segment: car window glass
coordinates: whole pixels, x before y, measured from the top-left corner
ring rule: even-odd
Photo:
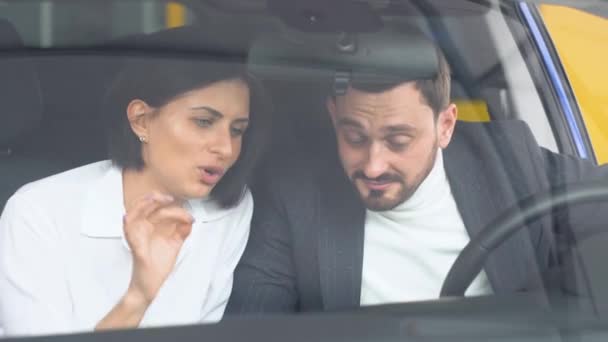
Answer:
[[[131,34],[154,32],[164,28],[176,27],[193,23],[197,19],[191,11],[181,3],[150,0],[146,1],[135,1],[131,0],[121,1],[94,1],[90,2],[72,1],[34,1],[26,0],[17,2],[0,2],[0,18],[5,18],[14,23],[26,46],[31,47],[51,47],[91,45],[100,42]]]
[[[0,24],[0,28],[15,27],[22,46],[0,30],[0,213],[12,195],[25,184],[108,158],[107,123],[107,97],[126,65],[156,63],[159,70],[176,63],[190,63],[196,70],[212,70],[221,64],[243,66],[267,94],[272,127],[260,164],[252,172],[249,185],[256,200],[274,189],[274,180],[283,181],[283,172],[295,166],[324,181],[329,174],[318,171],[332,163],[313,164],[308,161],[333,156],[338,164],[336,137],[327,101],[336,94],[341,82],[354,74],[333,60],[311,58],[317,50],[302,51],[300,55],[270,59],[271,68],[281,64],[281,73],[253,68],[252,52],[262,38],[275,37],[265,52],[289,50],[279,42],[330,41],[332,48],[349,48],[339,44],[364,34],[348,32],[313,32],[299,27],[266,6],[278,1],[216,0],[178,1],[148,0],[67,1],[56,0],[0,1]],[[492,229],[496,218],[506,212],[517,218],[527,203],[517,201],[545,190],[549,182],[568,183],[562,163],[572,157],[558,158],[548,151],[577,155],[577,150],[558,99],[520,7],[509,1],[428,0],[411,2],[414,6],[402,6],[400,1],[355,1],[359,4],[367,3],[388,30],[370,30],[380,38],[395,37],[411,24],[418,27],[444,51],[452,69],[449,95],[458,109],[458,126],[479,128],[482,143],[464,138],[458,141],[470,149],[461,162],[462,178],[451,178],[451,191],[465,193],[458,209],[469,207],[467,221]],[[576,9],[551,2],[543,4],[517,2],[537,7],[548,33],[547,42],[555,46],[558,63],[563,66],[585,124],[580,134],[591,140],[592,153],[601,164],[608,162],[608,101],[606,89],[608,50],[608,32],[605,4]],[[595,209],[574,215],[545,216],[529,224],[538,228],[530,233],[532,240],[511,241],[509,246],[528,251],[549,236],[546,231],[599,213]],[[577,279],[564,279],[575,287],[587,286],[587,267],[594,259],[575,259],[576,267],[584,266]],[[297,180],[287,179],[288,186],[281,189],[287,211],[290,199],[297,198]],[[176,41],[166,34],[177,28],[197,31],[197,35]],[[318,14],[305,12],[293,21],[322,21]],[[537,263],[516,268],[516,272],[536,272]],[[479,209],[473,198],[480,193],[487,197],[481,202],[489,210]],[[600,229],[595,226],[579,241],[601,243],[588,237]],[[121,255],[129,255],[128,243],[122,241],[117,245]],[[481,305],[475,310],[500,311],[495,305]],[[302,219],[316,219],[328,209],[324,208]],[[589,164],[575,164],[575,173],[586,171]],[[189,335],[206,327],[183,328]],[[516,137],[495,127],[510,127]],[[150,33],[165,37],[149,42]],[[517,232],[518,239],[530,235],[524,230]],[[154,337],[161,336],[157,329],[146,331]],[[107,277],[98,283],[110,283],[116,279]],[[541,261],[553,264],[552,254]],[[210,123],[199,118],[197,125],[204,126]],[[549,173],[537,166],[555,167]],[[108,295],[118,297],[116,287]],[[345,250],[335,248],[340,258]],[[115,265],[105,265],[108,274]],[[526,145],[535,139],[539,146]],[[256,202],[262,208],[270,202]],[[316,221],[306,227],[317,228]],[[2,333],[2,318],[0,314],[0,337]],[[463,192],[463,184],[472,187]],[[413,313],[423,312],[412,306]],[[559,245],[565,251],[572,247]],[[539,295],[545,297],[544,287]]]
[[[541,4],[539,8],[544,23],[554,45],[582,114],[584,122],[594,148],[598,162],[602,164],[608,162],[608,127],[606,123],[608,116],[608,96],[606,92],[608,88],[605,83],[608,73],[604,65],[608,57],[608,45],[597,42],[608,41],[608,19],[600,13],[587,8],[583,10],[571,7],[545,4]]]

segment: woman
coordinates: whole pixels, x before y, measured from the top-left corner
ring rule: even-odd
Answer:
[[[30,334],[67,332],[216,321],[220,319],[231,290],[233,272],[247,241],[253,202],[245,184],[261,146],[267,124],[255,81],[237,66],[187,61],[141,59],[130,62],[109,92],[110,105],[105,113],[110,114],[109,145],[110,159],[74,169],[24,186],[8,202],[0,220],[0,312],[6,334]]]

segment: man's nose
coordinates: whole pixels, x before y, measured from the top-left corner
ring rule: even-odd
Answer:
[[[368,158],[363,171],[368,178],[376,178],[385,173],[389,164],[386,161],[384,150],[382,146],[377,143],[373,143],[370,147],[368,154]]]
[[[226,159],[232,156],[233,151],[232,144],[232,138],[230,133],[230,129],[226,130],[222,129],[217,131],[214,135],[212,140],[210,144],[210,151],[214,154],[218,155],[222,159]]]

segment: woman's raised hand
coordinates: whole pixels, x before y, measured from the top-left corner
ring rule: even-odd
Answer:
[[[148,305],[156,296],[160,288],[171,272],[174,266],[181,247],[191,231],[194,220],[190,213],[180,206],[171,196],[159,193],[153,193],[137,201],[127,212],[124,217],[123,224],[125,236],[133,255],[133,268],[129,291],[141,295]]]

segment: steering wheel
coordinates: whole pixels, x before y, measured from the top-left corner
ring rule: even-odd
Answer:
[[[536,219],[559,207],[564,207],[571,204],[579,204],[601,200],[608,200],[608,187],[605,182],[594,182],[580,183],[552,189],[523,199],[490,224],[469,242],[458,256],[448,273],[440,291],[440,297],[450,297],[457,296],[462,297],[467,289],[481,270],[486,259],[489,254],[511,236],[525,226],[526,222]]]

